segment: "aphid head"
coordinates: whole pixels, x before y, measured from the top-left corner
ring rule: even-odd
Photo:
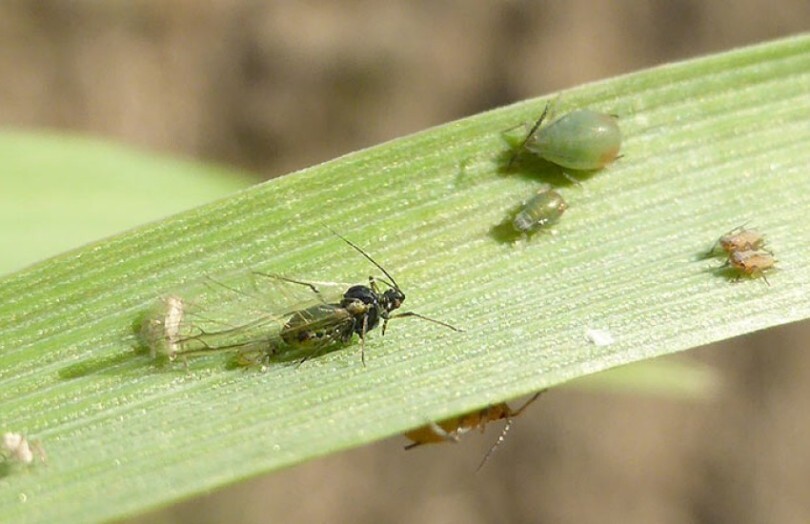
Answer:
[[[404,293],[398,287],[392,287],[384,292],[380,298],[380,305],[382,309],[382,316],[387,319],[389,313],[394,310],[400,308],[405,299]]]

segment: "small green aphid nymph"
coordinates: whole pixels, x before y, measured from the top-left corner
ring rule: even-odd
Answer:
[[[587,171],[597,170],[616,160],[621,146],[622,136],[615,117],[590,110],[577,110],[569,113],[542,128],[541,125],[549,110],[548,104],[544,111],[515,153],[513,160],[524,148],[534,154],[548,161],[568,169]]]
[[[520,232],[527,233],[541,229],[558,221],[562,214],[567,210],[568,206],[564,199],[557,191],[550,189],[545,189],[537,192],[532,198],[525,202],[513,221],[514,228]]]

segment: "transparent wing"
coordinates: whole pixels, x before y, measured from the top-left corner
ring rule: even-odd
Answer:
[[[238,351],[237,362],[245,365],[264,361],[269,358],[301,354],[306,358],[330,345],[345,341],[346,335],[351,336],[352,320],[339,305],[340,299],[350,285],[345,283],[311,282],[263,272],[239,271],[218,278],[207,277],[162,299],[142,324],[141,336],[153,355],[164,355],[173,360],[221,351]]]

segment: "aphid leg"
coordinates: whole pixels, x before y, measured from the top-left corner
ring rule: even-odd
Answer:
[[[718,238],[712,246],[703,256],[704,258],[708,258],[713,256],[718,253],[718,248],[720,245],[720,241]]]
[[[321,348],[319,348],[314,350],[305,356],[300,360],[298,362],[295,367],[297,368],[310,359],[321,354]]]
[[[564,170],[562,170],[561,173],[564,178],[578,187],[578,188],[582,188],[582,185],[580,181],[574,177]]]
[[[459,332],[464,332],[464,330],[445,322],[422,315],[415,312],[404,312],[392,315],[385,319],[383,323],[382,332],[384,335],[388,320],[396,318],[413,317],[428,321],[448,328],[454,331]]]
[[[764,272],[759,272],[758,275],[762,277],[762,278],[769,287],[770,285],[770,284]]]
[[[363,366],[366,367],[365,358],[365,337],[367,330],[368,320],[368,316],[364,314],[363,319],[362,333],[360,338],[361,346],[361,361]]]
[[[507,165],[507,170],[510,169],[516,159],[523,150],[526,144],[531,138],[535,133],[547,115],[551,104],[547,103],[542,114],[541,115],[532,127],[524,139],[521,143],[516,149],[514,153],[510,159]]]
[[[368,276],[369,282],[369,286],[375,294],[379,294],[379,288],[377,284],[376,278],[372,275]]]
[[[521,407],[514,411],[510,412],[510,417],[516,417],[520,415],[526,408],[534,402],[544,393],[549,389],[545,389],[538,392],[525,402]]]

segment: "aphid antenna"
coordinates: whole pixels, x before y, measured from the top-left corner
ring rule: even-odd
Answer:
[[[535,394],[518,409],[509,413],[506,424],[497,440],[490,448],[481,461],[479,465],[476,469],[476,474],[480,471],[497,449],[504,441],[508,432],[510,431],[514,418],[519,416],[524,410],[548,390],[544,389]]]
[[[513,418],[509,417],[500,435],[484,456],[480,463],[476,469],[476,473],[478,473],[497,449],[504,441],[507,434],[511,428],[513,422]]]
[[[519,408],[511,413],[510,417],[516,417],[522,414],[523,411],[540,397],[544,393],[548,391],[548,389],[543,389],[538,392],[534,395],[528,400]]]
[[[393,285],[392,288],[399,290],[401,289],[394,278],[375,260],[370,255],[357,245],[332,229],[327,226],[327,229],[354,249],[373,264],[375,266],[390,280]]]
[[[383,283],[390,288],[398,290],[400,289],[395,285],[385,279],[377,277],[371,276],[369,278],[372,288],[376,283],[378,281]]]
[[[747,220],[743,223],[733,228],[726,232],[723,236],[729,235],[730,234],[736,231],[742,231],[749,223],[750,225],[751,219]]]
[[[387,318],[383,320],[382,333],[384,336],[388,321],[392,319],[406,317],[414,317],[446,327],[456,332],[464,332],[464,330],[445,322],[425,316],[421,314],[414,312],[404,312],[393,315],[391,315]]]
[[[527,134],[510,159],[507,165],[507,170],[511,167],[518,156],[523,150],[526,144],[531,138],[540,126],[547,115],[550,107],[550,103],[547,103],[542,114],[535,123]]]

